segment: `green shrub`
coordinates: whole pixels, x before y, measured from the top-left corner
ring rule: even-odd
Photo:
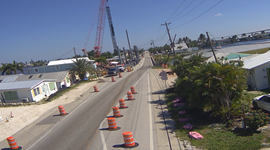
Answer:
[[[270,118],[269,118],[267,113],[265,113],[260,109],[258,110],[252,110],[248,112],[245,116],[245,122],[248,127],[254,130],[258,129],[258,128],[267,124],[270,120]]]

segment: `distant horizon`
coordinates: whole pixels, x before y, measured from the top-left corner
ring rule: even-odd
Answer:
[[[154,42],[155,46],[163,46],[169,43],[169,39],[164,24],[165,22],[170,23],[168,26],[172,39],[175,35],[177,40],[186,36],[193,40],[197,40],[200,34],[206,34],[207,31],[211,39],[213,39],[269,29],[270,20],[268,19],[270,0],[253,1],[241,0],[206,0],[187,1],[183,0],[171,0],[170,2],[161,0],[151,1],[145,1],[141,0],[131,1],[119,0],[109,2],[115,34],[117,44],[120,49],[129,49],[125,30],[129,31],[128,32],[131,48],[135,45],[146,50],[152,46],[150,43]],[[70,58],[74,55],[72,50],[74,46],[78,55],[83,55],[81,49],[85,47],[87,51],[92,50],[95,45],[95,38],[97,27],[97,14],[100,0],[96,1],[54,0],[41,1],[30,0],[26,1],[0,1],[0,14],[1,20],[0,35],[0,53],[0,63],[10,63],[14,60],[18,62],[29,62],[32,58],[34,61],[41,60],[55,60],[61,58]],[[108,22],[106,16],[105,21],[103,44],[102,52],[113,52],[112,42]],[[91,30],[89,40],[86,40],[89,31]]]

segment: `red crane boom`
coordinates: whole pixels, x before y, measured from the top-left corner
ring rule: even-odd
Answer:
[[[99,57],[101,53],[103,44],[104,29],[105,23],[106,13],[106,9],[107,1],[109,0],[101,0],[99,7],[99,12],[97,24],[96,37],[95,41],[95,45],[94,49],[96,54],[96,57]]]

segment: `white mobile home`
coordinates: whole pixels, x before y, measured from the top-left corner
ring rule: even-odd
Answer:
[[[0,83],[0,97],[1,101],[5,103],[22,102],[35,102],[39,101],[56,92],[57,92],[58,89],[57,88],[56,83],[48,80],[47,81],[43,80],[33,80],[29,81],[18,81],[12,82]]]
[[[260,56],[254,57],[252,58],[245,61],[244,60],[244,64],[243,68],[248,70],[249,75],[248,78],[247,85],[248,83],[249,88],[256,90],[260,90],[269,88],[270,82],[270,59],[269,61],[270,56],[270,52],[268,51],[267,53],[259,55]]]

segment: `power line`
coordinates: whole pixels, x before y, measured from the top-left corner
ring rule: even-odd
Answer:
[[[190,6],[194,1],[195,0],[192,0],[182,11],[172,18],[173,19],[178,16]]]
[[[175,11],[166,21],[169,21],[167,20],[171,19],[171,17],[175,14],[185,1],[185,0],[180,4],[180,5]]]
[[[73,51],[73,49],[64,54],[60,56],[53,59],[49,59],[51,60],[55,60],[64,56]]]
[[[201,16],[212,9],[213,8],[223,1],[224,0],[222,0],[220,1],[213,6],[202,13],[196,17],[189,21],[181,25],[174,28],[171,29],[173,29],[181,27],[193,21]]]
[[[173,22],[181,18],[182,18],[194,10],[198,7],[207,0],[204,0],[196,6],[188,12],[182,16],[170,22]]]

